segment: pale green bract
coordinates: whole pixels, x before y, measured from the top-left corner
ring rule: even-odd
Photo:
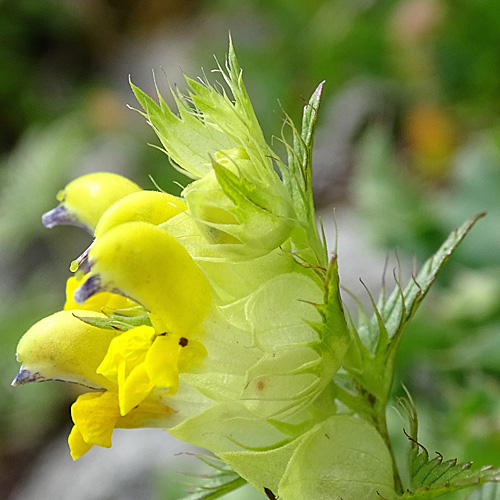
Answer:
[[[72,265],[82,268],[70,282],[66,311],[50,321],[59,335],[71,336],[77,321],[81,335],[64,343],[65,349],[50,349],[50,359],[40,359],[42,350],[30,349],[35,341],[58,346],[56,333],[35,324],[19,345],[18,359],[23,363],[13,385],[48,379],[65,379],[59,370],[81,352],[93,352],[69,380],[91,380],[102,392],[81,395],[71,408],[75,426],[68,439],[73,458],[83,456],[93,445],[110,446],[114,427],[160,426],[181,440],[208,450],[233,470],[220,467],[217,486],[203,488],[188,499],[216,498],[248,482],[267,497],[285,500],[364,500],[412,498],[410,490],[404,493],[391,448],[385,417],[391,386],[396,352],[402,332],[445,262],[478,218],[473,218],[453,234],[405,290],[400,285],[387,301],[381,296],[371,321],[362,314],[358,329],[344,312],[335,253],[329,256],[324,236],[318,230],[312,195],[312,141],[323,85],[319,85],[304,108],[301,131],[286,117],[291,140],[281,137],[288,156],[285,163],[266,143],[244,85],[241,72],[231,43],[226,65],[218,68],[230,93],[205,81],[186,79],[190,89],[187,96],[171,91],[179,114],[172,111],[158,91],[157,102],[132,84],[132,89],[173,165],[193,180],[184,189],[180,200],[162,201],[169,197],[114,192],[115,177],[97,176],[118,201],[106,207],[96,228],[108,227],[101,221],[113,220],[110,230],[96,231],[94,243]],[[108,341],[100,340],[98,351],[92,341],[96,328],[106,329]],[[76,194],[83,194],[78,178],[73,184]],[[481,475],[483,482],[495,480],[496,474]],[[155,205],[170,202],[174,211]],[[75,212],[85,214],[85,202]],[[58,210],[50,222],[58,224]],[[48,374],[39,373],[49,362]]]

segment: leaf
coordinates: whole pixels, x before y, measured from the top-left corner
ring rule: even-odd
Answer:
[[[472,462],[458,463],[456,459],[443,461],[443,456],[439,454],[430,460],[427,450],[419,444],[415,444],[410,454],[410,468],[412,487],[412,492],[408,491],[400,498],[407,499],[429,500],[451,492],[466,488],[477,486],[487,483],[500,482],[500,469],[494,469],[490,466],[472,469]]]
[[[318,86],[313,93],[307,104],[304,106],[302,122],[302,129],[300,134],[288,117],[287,119],[288,123],[292,129],[293,139],[293,148],[289,148],[289,165],[290,173],[293,177],[288,176],[288,182],[292,182],[291,190],[302,193],[302,196],[307,196],[307,200],[302,200],[309,202],[312,200],[312,151],[313,141],[318,112],[324,85],[324,80]],[[293,180],[297,185],[293,187]]]
[[[252,451],[230,452],[221,454],[221,458],[233,468],[239,472],[242,476],[260,492],[265,492],[266,488],[271,491],[276,495],[279,489],[281,481],[295,451],[302,441],[307,438],[308,434],[307,432],[293,441],[277,448],[265,451]]]
[[[434,255],[428,259],[422,268],[414,278],[413,277],[402,292],[399,288],[395,289],[386,302],[383,293],[379,300],[378,308],[390,339],[399,335],[416,311],[446,262],[457,248],[478,220],[487,214],[481,213],[469,219],[458,228],[453,231]]]
[[[398,281],[396,287],[387,300],[383,290],[377,304],[371,296],[374,311],[374,315],[370,320],[366,320],[364,314],[360,315],[361,320],[357,330],[352,327],[353,345],[344,362],[344,366],[351,374],[360,386],[378,398],[382,407],[387,400],[392,382],[395,356],[403,333],[408,323],[415,313],[445,264],[477,221],[486,214],[482,213],[471,218],[452,232],[436,253],[427,261],[417,275],[413,277],[403,290]]]
[[[106,318],[98,317],[92,317],[80,316],[73,314],[76,318],[92,326],[104,329],[108,329],[120,331],[126,331],[137,326],[146,325],[151,326],[151,322],[148,315],[133,316],[115,315],[108,314]]]
[[[410,396],[408,399],[401,399],[400,403],[409,415],[411,430],[407,436],[411,443],[408,465],[411,485],[411,489],[406,491],[401,499],[429,500],[451,492],[488,483],[500,482],[500,469],[494,469],[490,466],[472,469],[472,462],[458,463],[456,459],[444,461],[444,457],[440,453],[436,453],[436,457],[430,458],[427,449],[417,441],[418,433],[418,422],[415,408],[412,400]]]
[[[202,177],[210,170],[210,155],[221,149],[228,149],[234,145],[222,134],[187,112],[181,103],[182,97],[178,97],[172,91],[182,117],[174,115],[158,91],[159,105],[145,93],[130,82],[131,87],[137,100],[144,110],[142,114],[146,117],[161,141],[167,154],[179,165],[185,174],[195,178]]]
[[[316,347],[323,355],[327,354],[323,351],[327,351],[331,358],[331,364],[335,366],[331,371],[333,376],[338,370],[350,343],[350,335],[348,325],[345,316],[342,302],[340,294],[337,256],[335,255],[331,261],[327,273],[327,278],[324,284],[325,289],[324,298],[324,303],[316,306],[323,320],[321,324],[309,323],[319,334],[321,341]]]
[[[305,234],[305,243],[295,238],[295,246],[301,251],[303,246],[313,249],[313,258],[303,255],[305,259],[326,267],[328,260],[326,245],[320,240],[316,225],[312,186],[312,151],[314,135],[318,112],[324,85],[324,80],[317,87],[303,110],[302,129],[300,133],[290,118],[286,116],[286,122],[292,130],[293,145],[288,144],[283,136],[282,141],[287,149],[288,155],[288,166],[281,168],[284,183],[292,198],[296,213],[303,226]]]

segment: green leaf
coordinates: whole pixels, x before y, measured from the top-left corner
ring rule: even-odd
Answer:
[[[408,284],[402,292],[397,287],[386,301],[383,293],[379,300],[378,308],[390,339],[399,335],[416,311],[446,262],[457,248],[478,220],[487,214],[481,213],[469,219],[458,228],[453,231],[439,249],[424,265],[417,275]]]
[[[418,423],[416,411],[412,400],[410,396],[408,399],[403,399],[399,401],[408,414],[410,422],[410,432],[407,436],[411,443],[408,465],[411,487],[402,495],[401,499],[429,500],[451,492],[488,483],[500,483],[500,469],[494,469],[490,466],[472,469],[472,462],[466,462],[460,463],[455,459],[444,461],[444,457],[440,453],[436,453],[436,457],[430,458],[427,449],[418,442]]]
[[[344,311],[340,293],[337,255],[332,258],[328,268],[326,280],[324,284],[325,289],[324,296],[324,304],[315,305],[323,320],[321,324],[309,324],[317,331],[320,336],[321,342],[314,346],[323,354],[324,350],[328,351],[335,367],[332,371],[332,375],[338,370],[350,343],[350,334]]]
[[[477,221],[486,214],[482,213],[471,218],[452,232],[436,253],[426,261],[422,268],[409,282],[404,289],[398,284],[387,300],[383,290],[377,304],[372,300],[375,313],[369,321],[364,314],[360,315],[361,320],[357,330],[350,328],[354,341],[350,351],[347,355],[344,366],[351,374],[359,385],[382,401],[381,405],[385,406],[392,382],[394,362],[395,357],[403,332],[437,277],[444,265]]]
[[[288,166],[281,168],[284,183],[291,196],[299,220],[303,227],[304,235],[296,234],[294,240],[295,247],[299,250],[306,250],[304,258],[310,262],[326,267],[328,260],[326,245],[320,240],[316,225],[312,186],[312,153],[313,141],[319,106],[325,81],[318,85],[303,110],[302,127],[300,134],[290,118],[286,116],[286,123],[291,127],[293,139],[292,145],[288,144],[283,136],[282,140],[288,151]],[[307,249],[312,249],[312,255],[307,255]]]
[[[500,469],[494,469],[489,466],[472,469],[472,462],[458,463],[456,459],[443,461],[443,456],[439,454],[431,460],[427,451],[422,445],[414,443],[410,455],[410,467],[412,491],[408,491],[400,498],[407,499],[429,500],[451,492],[492,482],[500,483]]]
[[[288,117],[287,121],[292,130],[293,138],[293,147],[289,147],[289,169],[284,175],[285,181],[289,186],[290,191],[295,194],[294,198],[297,199],[297,194],[300,193],[302,203],[307,202],[307,205],[312,201],[312,148],[316,122],[322,93],[325,82],[321,82],[313,93],[307,104],[304,106],[302,122],[302,129],[300,133]],[[302,208],[308,209],[306,205]]]
[[[148,315],[129,316],[109,314],[106,318],[98,317],[92,317],[80,316],[73,314],[76,318],[92,326],[104,329],[108,329],[120,331],[126,331],[134,327],[144,325],[152,326]]]
[[[232,42],[230,42],[229,53],[224,69],[219,65],[217,71],[223,78],[232,96],[232,100],[222,85],[213,86],[206,80],[195,80],[185,76],[189,89],[186,96],[171,91],[178,109],[179,117],[172,112],[157,89],[158,104],[137,87],[131,84],[132,89],[137,99],[145,111],[143,115],[148,119],[161,141],[167,154],[188,175],[193,178],[199,178],[211,171],[210,159],[217,151],[226,150],[243,146],[248,154],[252,164],[258,166],[260,178],[265,183],[276,182],[277,176],[273,168],[273,160],[274,154],[265,140],[242,79],[242,71],[237,62]]]
[[[182,101],[183,97],[179,97],[172,92],[176,101],[181,117],[177,116],[171,111],[158,91],[158,97],[160,105],[140,89],[130,82],[131,87],[137,100],[144,110],[144,115],[155,131],[162,143],[166,152],[181,168],[186,175],[195,178],[201,177],[211,170],[210,156],[217,151],[234,147],[234,143],[221,133],[190,114]]]
[[[394,500],[396,496],[394,492],[391,456],[383,440],[372,426],[358,418],[346,415],[334,415],[316,425],[293,441],[275,449],[259,452],[246,451],[221,453],[221,458],[241,475],[260,492],[270,491],[278,498],[289,500],[320,499],[367,500],[381,500],[377,493],[389,500]]]
[[[271,491],[276,495],[278,494],[279,486],[293,454],[301,442],[308,436],[307,432],[290,443],[286,444],[275,449],[260,452],[260,451],[226,452],[220,455],[225,462],[240,473],[243,477],[259,491],[264,493],[266,488]]]

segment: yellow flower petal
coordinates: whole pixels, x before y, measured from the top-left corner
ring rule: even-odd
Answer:
[[[142,221],[157,225],[161,224],[178,214],[187,209],[185,202],[181,199],[164,192],[143,190],[127,195],[116,202],[107,209],[100,218],[95,230],[95,237],[98,238],[114,227],[127,222],[136,221]]]
[[[178,364],[179,352],[182,348],[179,344],[178,336],[166,335],[157,337],[146,355],[145,364],[147,372],[150,378],[157,387],[168,388],[170,394],[176,394],[178,387],[178,373],[179,375]]]
[[[59,224],[70,224],[84,227],[92,233],[102,214],[110,205],[127,194],[141,190],[141,188],[127,178],[117,174],[106,172],[98,172],[81,176],[71,182],[61,191],[56,195],[60,205],[43,216],[42,221],[46,227],[52,227]]]
[[[89,393],[81,395],[73,405],[71,410],[74,426],[68,438],[71,455],[75,460],[81,457],[94,445],[109,448],[114,428],[164,427],[168,426],[169,420],[174,411],[164,403],[161,394],[157,393],[149,397],[134,408],[125,416],[120,416],[118,400],[118,395],[114,392],[106,392],[104,393]]]
[[[119,396],[120,414],[125,415],[128,413],[148,396],[154,386],[150,379],[143,362],[132,370],[123,383],[119,383]]]
[[[113,430],[117,421],[120,416],[118,405],[118,397],[116,393],[109,392],[103,393],[90,393],[80,396],[72,406],[71,411],[72,419],[79,431],[84,442],[90,445],[97,445],[108,448],[111,447],[111,438]],[[79,440],[74,436],[77,445]]]
[[[158,336],[146,355],[145,365],[150,378],[156,387],[169,389],[168,395],[172,395],[176,393],[178,389],[179,377],[179,372],[187,369],[196,363],[200,362],[207,354],[205,347],[197,341],[173,335]]]
[[[97,369],[97,373],[101,374],[113,382],[118,382],[119,365],[123,364],[125,368],[123,376],[126,378],[133,368],[144,361],[145,356],[152,343],[155,333],[153,328],[145,325],[128,330],[114,338],[110,344],[106,355]]]
[[[155,332],[153,328],[143,325],[124,332],[113,340],[117,342],[111,342],[107,354],[96,371],[118,384],[119,403],[121,415],[125,415],[147,397],[154,385],[150,380],[144,366],[144,361],[153,341]]]
[[[191,366],[200,362],[207,356],[207,351],[205,347],[202,343],[195,340],[189,340],[189,344],[186,339],[181,338],[180,341],[181,345],[186,342],[184,346],[179,353],[179,359],[178,363],[179,371],[181,372],[190,368]]]
[[[142,427],[163,428],[167,427],[170,424],[171,416],[176,412],[164,403],[162,398],[157,396],[159,395],[153,391],[146,399],[124,416],[120,417],[116,424],[116,428],[138,428]]]
[[[114,385],[105,377],[96,373],[96,369],[104,358],[111,342],[116,337],[117,332],[110,330],[104,330],[83,322],[76,316],[82,316],[104,318],[105,316],[97,312],[81,310],[60,311],[39,321],[29,329],[21,339],[17,348],[17,358],[22,364],[20,375],[24,374],[23,379],[17,380],[16,386],[22,383],[40,380],[54,379],[77,383],[98,389],[102,388],[113,389]]]
[[[88,452],[92,448],[93,444],[89,444],[85,442],[81,433],[77,427],[74,425],[68,437],[68,443],[70,450],[71,457],[76,460]]]

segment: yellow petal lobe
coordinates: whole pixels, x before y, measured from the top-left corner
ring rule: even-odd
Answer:
[[[102,393],[89,393],[81,395],[72,406],[71,411],[72,419],[79,431],[84,442],[90,445],[97,445],[108,448],[111,447],[111,437],[117,421],[120,416],[118,409],[117,398],[116,393],[110,392]]]
[[[119,397],[120,415],[127,415],[131,410],[142,402],[149,394],[155,385],[151,382],[143,362],[131,370],[125,380],[119,384]]]
[[[156,339],[146,355],[145,362],[146,369],[149,376],[156,386],[169,389],[169,394],[176,394],[178,387],[178,374],[179,376],[178,362],[180,347],[177,339],[172,336],[161,336]]]
[[[70,450],[71,457],[76,460],[88,452],[92,448],[93,444],[89,444],[85,442],[81,433],[77,427],[74,425],[68,437],[68,443]]]

